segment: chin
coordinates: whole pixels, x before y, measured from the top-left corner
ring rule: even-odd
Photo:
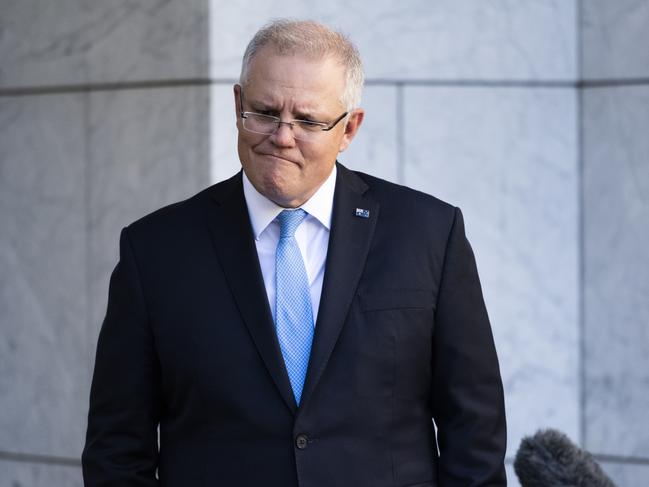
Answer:
[[[264,191],[262,194],[278,205],[287,208],[293,208],[302,205],[308,198],[301,192],[289,185],[269,185],[264,187]]]
[[[259,180],[259,184],[252,183],[260,193],[272,201],[281,206],[287,207],[290,202],[296,199],[295,194],[291,189],[290,184],[282,177],[273,177],[273,175],[266,174]]]
[[[278,205],[284,207],[288,208],[300,206],[303,202],[300,197],[292,193],[281,188],[272,187],[266,192],[265,196]]]

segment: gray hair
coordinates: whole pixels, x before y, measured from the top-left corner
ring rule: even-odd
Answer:
[[[254,57],[263,47],[270,45],[281,55],[290,55],[297,54],[306,56],[311,59],[323,59],[328,56],[336,57],[345,69],[345,88],[341,96],[341,103],[347,112],[360,106],[364,76],[362,64],[358,50],[345,35],[317,22],[309,20],[302,21],[286,19],[279,19],[271,22],[260,29],[251,40],[247,47],[242,60],[242,66],[239,83],[244,86],[247,81],[249,68]]]

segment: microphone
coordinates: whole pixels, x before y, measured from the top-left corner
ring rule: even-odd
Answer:
[[[613,481],[606,475],[598,464],[588,452],[577,447],[565,434],[553,429],[538,430],[534,436],[523,438],[515,457],[514,468],[522,487],[615,487]]]

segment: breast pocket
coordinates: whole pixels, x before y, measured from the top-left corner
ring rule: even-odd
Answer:
[[[401,396],[420,397],[426,393],[430,380],[430,357],[434,303],[431,292],[423,290],[382,290],[358,293],[358,313],[355,327],[358,353],[356,363],[355,374],[357,393],[364,396],[384,397],[397,395]]]

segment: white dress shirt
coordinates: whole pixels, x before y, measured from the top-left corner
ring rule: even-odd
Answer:
[[[300,207],[308,214],[296,230],[295,237],[303,258],[309,282],[314,324],[317,319],[325,269],[331,223],[334,192],[337,171],[335,165],[330,175],[312,197]],[[273,319],[275,319],[275,296],[276,292],[275,271],[275,256],[280,234],[280,227],[277,217],[285,208],[279,206],[258,192],[243,171],[243,188],[265,287]]]

